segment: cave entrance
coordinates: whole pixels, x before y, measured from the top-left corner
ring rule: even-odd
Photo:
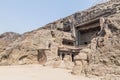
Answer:
[[[58,55],[62,61],[63,59],[64,61],[65,56],[70,56],[66,58],[70,58],[68,59],[72,62],[76,61],[75,60],[74,58],[77,54],[78,56],[78,54],[80,50],[81,49],[63,49],[59,48],[58,51]]]
[[[74,41],[73,40],[63,39],[62,44],[65,45],[70,46],[74,46]]]
[[[70,50],[66,49],[58,49],[58,55],[62,61],[63,60],[65,60],[63,59],[67,56],[69,56],[69,57],[72,61],[72,58]]]
[[[98,36],[98,32],[100,31],[100,23],[98,18],[97,20],[83,23],[77,26],[76,29],[77,33],[76,31],[77,37],[77,41],[76,41],[78,46],[87,46],[90,42],[91,44],[91,40],[97,36]]]
[[[47,57],[45,53],[45,50],[44,49],[41,49],[37,50],[38,54],[37,59],[40,64],[42,64],[46,63],[47,59]]]

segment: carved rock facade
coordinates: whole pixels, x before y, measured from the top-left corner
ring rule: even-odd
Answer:
[[[18,37],[9,42],[9,44],[4,43],[6,46],[2,49],[1,47],[0,52],[0,64],[3,65],[27,64],[32,64],[36,63],[41,64],[45,66],[62,67],[63,67],[67,69],[71,69],[73,74],[79,75],[83,75],[83,74],[87,76],[93,75],[101,78],[101,80],[120,80],[120,28],[120,1],[118,0],[111,0],[105,3],[99,4],[88,9],[84,11],[78,12],[65,18],[56,21],[52,23],[50,23],[38,29],[23,34],[18,36]],[[0,40],[4,39],[1,37],[2,35],[1,34]]]

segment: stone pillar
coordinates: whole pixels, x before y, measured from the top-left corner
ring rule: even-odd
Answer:
[[[77,40],[77,35],[75,26],[73,24],[72,31],[72,35],[75,41]],[[76,42],[74,42],[74,46],[76,46]]]
[[[62,53],[60,52],[59,51],[60,55],[60,59],[62,60]]]
[[[79,46],[80,42],[80,31],[78,29],[76,32],[76,45]]]

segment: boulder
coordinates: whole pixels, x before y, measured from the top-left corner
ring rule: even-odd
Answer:
[[[86,53],[82,53],[80,52],[76,57],[75,55],[75,60],[87,60],[87,54]]]
[[[72,70],[72,74],[77,75],[81,75],[82,73],[82,66],[74,66]]]

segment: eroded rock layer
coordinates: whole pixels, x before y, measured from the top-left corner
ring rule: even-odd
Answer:
[[[21,35],[14,33],[9,33],[1,34],[0,37],[0,65],[6,65],[27,64],[36,64],[34,63],[40,64],[46,66],[60,67],[72,70],[72,74],[81,75],[85,74],[84,75],[88,76],[93,75],[101,78],[101,80],[120,80],[120,1],[118,0],[111,0],[105,3],[99,4],[98,4],[84,11],[78,12],[65,18],[56,21],[48,24],[38,29],[34,30],[30,32],[27,32]]]

